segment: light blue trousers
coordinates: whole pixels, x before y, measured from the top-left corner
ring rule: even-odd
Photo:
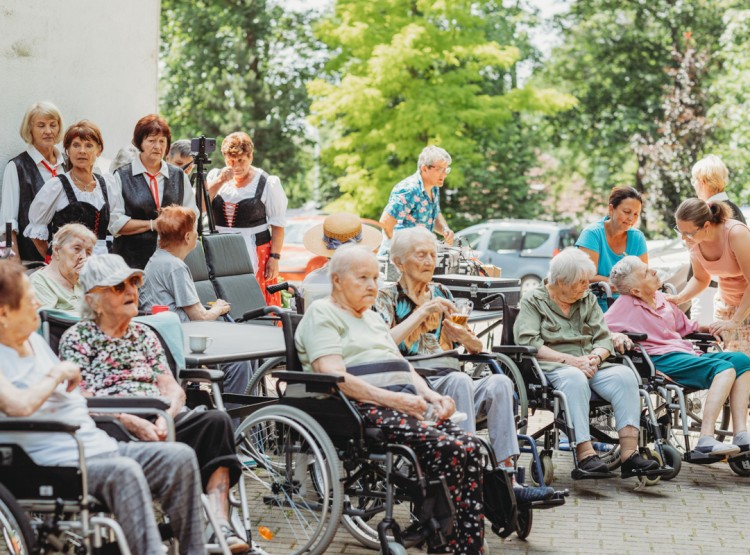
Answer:
[[[589,380],[580,369],[570,366],[563,366],[544,373],[554,389],[564,392],[567,398],[569,418],[575,429],[576,442],[580,444],[591,439],[589,431],[589,404],[592,390],[600,397],[611,403],[615,414],[616,427],[618,431],[627,426],[640,427],[640,399],[637,379],[632,369],[622,365],[613,365],[601,369]]]
[[[486,416],[490,442],[498,463],[511,456],[519,454],[513,406],[513,384],[507,376],[498,374],[475,380],[462,371],[455,371],[443,376],[428,377],[431,387],[441,394],[451,397],[456,404],[456,410],[468,414],[468,419],[456,425],[469,433],[476,433],[476,417]]]

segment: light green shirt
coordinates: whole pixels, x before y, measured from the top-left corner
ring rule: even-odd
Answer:
[[[312,371],[312,362],[321,357],[329,355],[340,355],[347,367],[367,363],[403,359],[382,318],[375,311],[368,310],[359,318],[335,305],[329,298],[316,300],[307,310],[296,331],[295,341],[301,363],[306,371]]]
[[[614,348],[609,331],[603,319],[603,314],[594,295],[589,291],[578,301],[571,306],[569,315],[565,315],[556,303],[551,299],[546,286],[541,286],[521,299],[519,312],[514,325],[514,334],[517,345],[539,348],[546,346],[556,351],[578,357],[589,355],[594,348],[603,348],[612,353]],[[545,371],[560,367],[561,363],[540,361],[540,366]]]
[[[83,292],[78,282],[75,286],[72,292],[53,279],[49,275],[44,269],[31,273],[30,280],[31,284],[37,298],[41,304],[43,309],[55,309],[73,313],[78,315],[80,312],[80,304],[83,297]]]

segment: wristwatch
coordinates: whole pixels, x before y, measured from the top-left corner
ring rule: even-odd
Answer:
[[[277,260],[280,260],[281,257],[279,253],[271,253],[270,252],[269,257]]]

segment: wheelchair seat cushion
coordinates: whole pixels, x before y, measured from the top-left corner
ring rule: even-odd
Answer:
[[[417,392],[412,380],[411,368],[408,362],[402,359],[356,365],[347,367],[347,372],[358,377],[374,386],[392,391],[416,394]]]

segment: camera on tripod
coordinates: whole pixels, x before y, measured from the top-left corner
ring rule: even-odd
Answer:
[[[196,162],[200,159],[202,162],[206,163],[210,162],[208,155],[216,150],[216,138],[207,138],[203,135],[199,137],[191,139],[191,152]]]

